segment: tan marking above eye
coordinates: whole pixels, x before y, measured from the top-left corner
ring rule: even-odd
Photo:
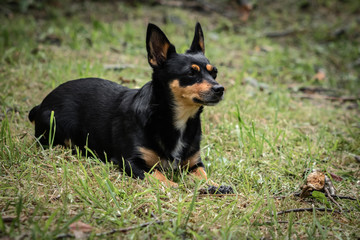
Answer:
[[[207,64],[206,67],[207,71],[211,72],[213,70],[213,66],[209,64]]]
[[[194,64],[191,65],[192,69],[193,69],[199,72],[200,72],[200,67],[198,65]]]

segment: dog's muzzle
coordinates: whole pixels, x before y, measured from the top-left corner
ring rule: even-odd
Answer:
[[[204,105],[211,106],[215,105],[221,101],[223,99],[224,91],[225,90],[223,86],[219,84],[215,84],[217,85],[213,85],[209,91],[203,94],[202,95],[202,99],[194,99],[195,102],[200,103]]]

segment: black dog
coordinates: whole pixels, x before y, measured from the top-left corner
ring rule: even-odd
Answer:
[[[156,178],[172,186],[178,185],[168,180],[158,169],[175,168],[186,168],[197,177],[207,179],[203,164],[200,157],[201,126],[200,117],[204,105],[216,105],[223,97],[224,87],[216,82],[217,70],[204,55],[205,50],[203,33],[200,24],[196,24],[194,39],[190,48],[185,54],[178,54],[163,32],[155,25],[149,23],[147,31],[146,46],[148,54],[148,62],[153,69],[152,80],[139,89],[130,89],[113,82],[96,78],[79,79],[64,83],[50,93],[40,105],[34,107],[29,114],[30,121],[35,122],[35,136],[39,139],[41,144],[45,145],[49,143],[50,120],[51,112],[54,111],[56,130],[53,141],[54,145],[76,146],[83,150],[86,145],[103,161],[110,160],[117,164],[133,177],[144,179],[144,173],[149,171],[155,166],[154,174]]]

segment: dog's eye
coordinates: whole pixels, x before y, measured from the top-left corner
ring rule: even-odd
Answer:
[[[189,74],[190,76],[194,76],[198,73],[200,72],[200,67],[197,65],[196,64],[192,64]]]
[[[194,76],[197,74],[197,71],[193,69],[191,69],[189,73],[189,76],[193,77]]]

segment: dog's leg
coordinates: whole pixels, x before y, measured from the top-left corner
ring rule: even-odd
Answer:
[[[178,184],[167,179],[165,175],[158,170],[156,168],[153,173],[153,177],[158,180],[162,183],[163,183],[168,187],[178,187]]]
[[[204,167],[197,167],[197,168],[190,172],[190,174],[200,180],[204,180],[207,181],[208,185],[213,185],[211,186],[219,187],[219,185],[211,180],[208,180],[207,175],[205,171]]]
[[[146,162],[144,159],[140,158],[122,161],[117,160],[117,158],[112,158],[111,161],[117,164],[119,164],[122,169],[124,169],[127,174],[128,175],[133,177],[134,178],[139,178],[143,180],[145,177],[145,170],[136,164],[134,163],[140,163],[145,161],[146,164]],[[178,187],[178,184],[167,179],[165,175],[158,170],[156,168],[153,172],[152,177],[158,180],[162,183],[169,187]]]
[[[195,153],[191,156],[185,161],[183,162],[182,167],[184,168],[188,168],[190,172],[190,174],[200,180],[204,180],[207,181],[208,185],[212,185],[218,187],[219,185],[211,180],[208,180],[206,172],[203,164],[201,160],[200,153],[198,150],[196,153]]]
[[[139,147],[138,150],[141,155],[141,158],[148,168],[150,169],[157,165],[157,164],[161,164],[161,160],[158,154],[154,151],[150,149],[143,147]],[[169,187],[178,187],[178,184],[167,179],[165,175],[158,170],[156,168],[153,172],[153,177],[158,180],[162,183]]]
[[[199,179],[204,180],[208,180],[207,175],[203,167],[199,167],[197,168],[191,172],[192,175]]]
[[[143,161],[140,159],[127,159],[127,160],[115,157],[113,157],[109,160],[120,167],[127,175],[132,177],[136,179],[137,178],[141,179],[142,181],[145,177],[145,171],[135,163]]]

